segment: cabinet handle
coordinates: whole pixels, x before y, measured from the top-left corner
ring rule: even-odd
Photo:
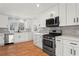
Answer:
[[[56,41],[60,41],[62,40],[58,40]]]
[[[71,43],[69,44],[78,45],[75,43]]]
[[[74,50],[74,55],[76,55],[76,50]]]
[[[75,22],[75,17],[74,19],[74,24]]]
[[[77,18],[77,23],[78,21],[78,16]]]
[[[72,53],[72,48],[70,51],[71,55]]]

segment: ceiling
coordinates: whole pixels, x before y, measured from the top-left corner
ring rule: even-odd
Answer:
[[[50,8],[56,4],[54,3],[40,3],[39,6],[40,4],[39,8],[37,7],[35,3],[0,3],[0,13],[3,14],[12,16],[16,16],[24,18],[30,17],[31,18],[36,16],[45,11],[49,8]]]

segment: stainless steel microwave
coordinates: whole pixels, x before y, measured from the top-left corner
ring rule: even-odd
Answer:
[[[59,16],[56,16],[58,17],[47,19],[46,22],[46,27],[59,27]]]

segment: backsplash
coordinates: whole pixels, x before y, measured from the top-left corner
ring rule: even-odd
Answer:
[[[76,26],[65,26],[61,27],[63,33],[61,34],[65,35],[74,36],[79,36],[79,25],[74,25]]]
[[[49,31],[54,30],[60,30],[62,28],[60,27],[41,27],[39,31],[41,33],[49,33]]]
[[[7,33],[8,32],[8,28],[0,28],[0,33]]]
[[[64,26],[57,28],[59,27],[52,28],[54,27],[50,28],[40,28],[42,29],[38,32],[42,33],[45,32],[49,32],[51,30],[55,30],[53,29],[60,30],[61,28],[62,32],[63,35],[74,36],[79,36],[79,25],[74,25],[76,26]]]

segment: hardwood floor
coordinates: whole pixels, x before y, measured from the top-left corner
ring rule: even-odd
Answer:
[[[8,45],[1,47],[0,48],[0,56],[49,56],[39,48],[34,45],[32,41],[28,41],[30,42],[17,43],[17,44]]]

